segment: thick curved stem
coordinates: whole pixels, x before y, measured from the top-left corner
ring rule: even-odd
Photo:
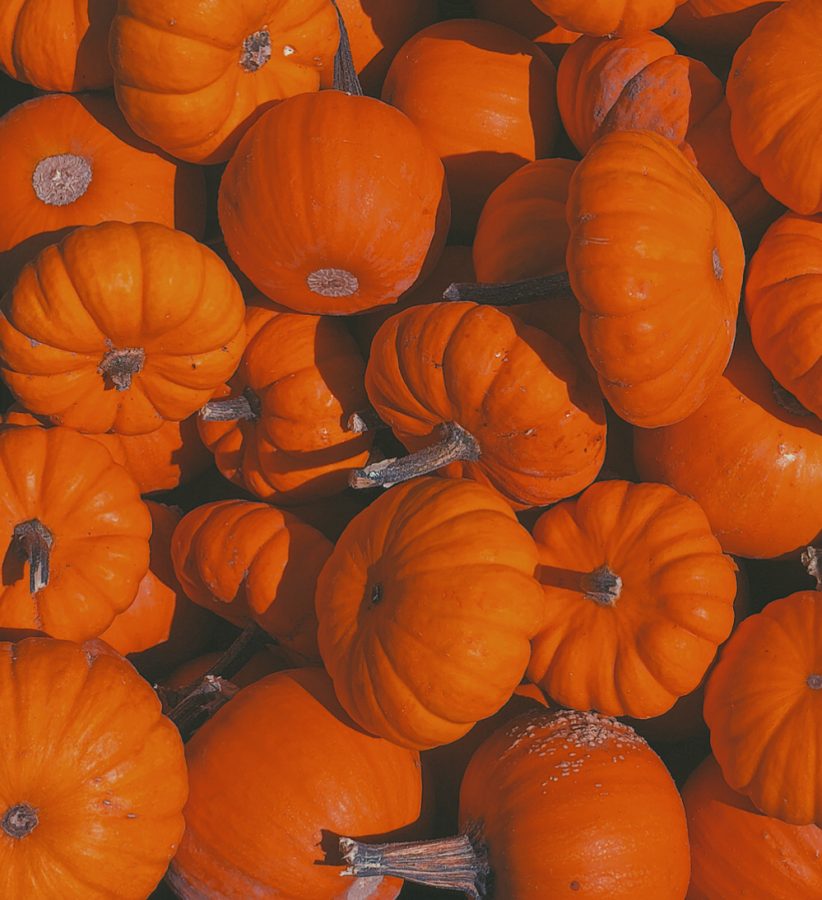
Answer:
[[[261,412],[261,403],[256,393],[247,387],[244,392],[238,396],[208,401],[199,411],[200,418],[204,421],[223,421],[256,420],[260,418]]]
[[[340,33],[340,41],[334,59],[334,65],[333,88],[357,96],[363,96],[363,91],[353,61],[348,34],[344,20],[336,0],[332,0],[337,14]]]
[[[97,372],[109,379],[117,391],[130,389],[133,377],[141,371],[145,362],[145,351],[141,348],[135,347],[133,348],[111,349],[106,353],[98,366]]]
[[[48,585],[50,572],[50,551],[53,544],[53,537],[50,531],[37,519],[32,519],[16,525],[13,530],[12,543],[21,559],[29,563],[30,594],[34,595]]]
[[[482,304],[489,304],[498,306],[513,305],[548,297],[565,296],[572,292],[567,272],[552,275],[535,277],[507,283],[453,283],[443,292],[443,299],[450,301],[470,301]]]
[[[602,606],[614,606],[622,591],[622,581],[619,575],[615,574],[607,565],[603,564],[596,569],[582,576],[580,585],[585,597]]]
[[[359,489],[379,486],[388,487],[433,472],[453,462],[461,460],[472,461],[479,459],[481,452],[480,445],[472,435],[455,422],[448,422],[440,426],[440,441],[405,457],[385,460],[352,472],[349,478],[349,486]]]

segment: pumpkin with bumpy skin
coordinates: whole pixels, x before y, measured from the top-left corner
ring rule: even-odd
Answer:
[[[561,25],[571,30],[596,36],[615,35],[620,36],[634,32],[651,30],[664,25],[673,14],[677,6],[681,5],[686,0],[533,0],[534,5]]]

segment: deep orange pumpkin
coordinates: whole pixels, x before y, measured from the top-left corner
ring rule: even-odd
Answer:
[[[686,0],[533,0],[534,5],[551,17],[558,23],[571,30],[596,36],[613,35],[619,36],[634,32],[650,30],[665,24],[674,12],[674,10]]]

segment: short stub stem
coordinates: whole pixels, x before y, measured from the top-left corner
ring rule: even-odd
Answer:
[[[50,572],[50,551],[53,544],[53,537],[50,531],[37,519],[32,519],[16,525],[13,530],[13,543],[20,558],[29,563],[30,594],[34,595],[48,585]]]
[[[368,844],[345,837],[340,838],[339,847],[344,861],[348,867],[342,875],[361,877],[378,876],[393,876],[427,886],[461,892],[473,900],[481,900],[486,897],[489,878],[489,866],[484,846],[466,833],[453,837],[426,841]]]
[[[439,426],[440,441],[404,457],[384,460],[361,469],[354,470],[349,477],[349,486],[359,489],[379,486],[388,487],[433,472],[455,461],[475,461],[480,458],[481,450],[479,443],[470,433],[455,422],[449,422]]]
[[[822,590],[822,552],[817,548],[813,546],[807,546],[802,552],[800,558],[809,575],[815,578],[816,582],[816,590]]]
[[[367,432],[386,428],[387,427],[373,408],[368,407],[354,412],[348,418],[346,422],[346,430],[351,433],[360,434]]]
[[[60,207],[69,205],[84,195],[90,186],[93,174],[91,162],[88,158],[73,154],[59,154],[54,156],[47,157],[39,161],[32,174],[32,188],[37,198],[46,205]]]
[[[204,421],[226,421],[257,420],[261,417],[262,404],[257,394],[251,388],[246,388],[243,393],[233,397],[208,401],[200,410],[200,418]]]
[[[584,596],[602,606],[614,606],[622,591],[622,581],[619,575],[615,574],[607,565],[604,564],[582,576],[580,586]]]
[[[137,346],[132,348],[112,349],[105,354],[98,367],[97,371],[111,382],[117,391],[128,390],[131,386],[133,377],[141,371],[145,362],[145,351]]]
[[[37,811],[30,805],[26,803],[21,803],[8,808],[0,821],[0,829],[10,837],[18,840],[24,838],[34,830],[39,822]]]
[[[334,60],[333,88],[357,96],[362,96],[363,92],[354,64],[347,30],[344,19],[336,1],[332,0],[337,14],[340,34],[340,40]]]
[[[567,295],[572,292],[567,272],[562,272],[555,275],[539,276],[507,283],[453,283],[443,292],[443,299],[449,301],[470,301],[481,304],[488,304],[500,306],[514,305],[540,299]]]

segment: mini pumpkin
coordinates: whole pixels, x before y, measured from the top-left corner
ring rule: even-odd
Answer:
[[[686,0],[532,0],[535,6],[567,29],[596,36],[628,34],[634,32],[651,30],[665,24],[675,11]]]

